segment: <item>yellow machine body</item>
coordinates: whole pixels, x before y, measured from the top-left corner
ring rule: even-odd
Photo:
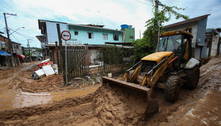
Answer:
[[[124,75],[124,80],[120,80],[106,77],[103,78],[103,81],[113,83],[115,84],[125,85],[125,86],[135,88],[136,86],[137,85],[144,87],[142,88],[137,88],[144,91],[148,91],[152,88],[155,87],[159,79],[163,76],[164,76],[166,70],[170,68],[175,60],[178,58],[173,51],[158,51],[141,58],[140,62],[136,64],[126,71]],[[188,60],[190,57],[191,59],[191,49],[188,47],[186,46],[190,46],[192,36],[191,33],[190,33],[183,31],[172,31],[170,32],[166,32],[162,34],[161,33],[161,37],[167,37],[179,35],[182,36],[184,36],[188,39],[184,39],[182,40],[183,44],[181,46],[183,53],[183,59]],[[142,71],[145,71],[143,67],[142,66],[144,62],[149,62],[155,64],[148,71],[144,72]],[[124,81],[124,83],[122,84],[122,81]],[[135,86],[131,86],[131,85],[135,85]],[[127,84],[128,82],[128,86]]]
[[[154,53],[153,53],[142,58],[141,60],[146,61],[154,61],[158,63],[162,60],[162,58],[169,56],[174,52],[156,52]]]

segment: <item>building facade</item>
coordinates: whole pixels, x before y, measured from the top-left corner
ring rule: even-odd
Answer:
[[[58,63],[60,58],[59,49],[59,45],[63,46],[65,42],[65,41],[60,39],[59,36],[62,32],[62,31],[66,30],[70,31],[71,35],[71,40],[67,41],[67,45],[69,46],[82,45],[87,45],[89,52],[88,50],[90,60],[90,64],[96,64],[97,62],[96,60],[99,54],[98,51],[99,53],[100,48],[104,46],[106,42],[117,43],[131,42],[135,40],[134,36],[134,27],[133,29],[131,25],[129,28],[125,28],[120,30],[114,29],[105,28],[104,25],[82,24],[71,24],[63,22],[52,21],[46,20],[38,20],[39,30],[40,28],[41,34],[42,35],[36,36],[41,42],[42,47],[43,51],[42,50],[43,56],[44,58],[48,57],[52,59],[55,63]],[[132,28],[133,32],[129,31],[129,29],[131,30]]]
[[[122,30],[124,34],[123,33],[123,38],[124,42],[133,42],[135,39],[135,28],[132,27],[132,25],[123,24],[122,26],[121,24],[121,30]]]
[[[209,15],[210,14],[205,15],[189,19],[183,21],[168,25],[164,26],[164,29],[167,31],[181,30],[191,32],[193,36],[192,41],[192,46],[193,50],[192,53],[195,58],[199,59],[203,58],[207,58],[208,56],[208,49],[207,44],[205,40],[206,38],[205,33],[206,35],[207,19]]]
[[[71,39],[69,43],[74,42],[72,43],[89,44],[105,44],[105,42],[123,42],[123,32],[119,30],[110,29],[102,27],[104,26],[102,25],[79,25],[69,24],[68,26],[71,33],[72,38]]]
[[[56,45],[56,42],[59,43],[59,33],[60,35],[62,31],[66,30],[70,31],[71,35],[71,40],[67,41],[68,44],[105,44],[105,42],[123,42],[125,41],[123,36],[125,35],[124,31],[122,30],[112,29],[106,28],[105,29],[103,25],[82,24],[70,24],[63,22],[52,21],[46,20],[38,20],[39,30],[40,28],[41,34],[42,35],[36,36],[41,42],[42,44],[43,49],[44,48],[48,45]],[[62,43],[66,43],[62,40],[61,39]]]
[[[10,66],[11,63],[9,62],[11,62],[10,59],[12,60],[12,66],[16,66],[20,64],[21,58],[20,58],[22,55],[22,51],[21,44],[16,42],[11,41],[12,49],[13,50],[10,50],[9,45],[9,39],[6,37],[2,35],[0,35],[0,66]],[[12,53],[9,53],[10,52]]]
[[[221,29],[207,29],[206,34],[206,42],[209,49],[208,51],[208,55],[211,56],[217,56],[221,54],[221,39],[220,35]]]

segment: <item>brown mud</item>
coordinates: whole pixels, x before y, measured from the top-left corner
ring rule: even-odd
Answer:
[[[221,95],[221,57],[211,59],[211,60],[206,64],[201,67],[201,74],[198,87],[194,90],[181,89],[179,100],[176,103],[172,104],[165,101],[164,96],[161,92],[157,93],[156,98],[158,100],[160,108],[158,113],[147,119],[145,119],[145,110],[147,106],[146,96],[137,92],[133,92],[129,90],[124,90],[119,88],[111,87],[107,85],[102,86],[96,90],[91,91],[91,87],[85,89],[84,95],[81,95],[64,99],[60,99],[52,103],[21,108],[0,111],[0,125],[61,125],[84,126],[187,126],[221,126],[221,101],[220,103]],[[87,90],[92,92],[90,94],[86,94]]]

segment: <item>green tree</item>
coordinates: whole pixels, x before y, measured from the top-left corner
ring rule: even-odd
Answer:
[[[184,19],[188,19],[188,17],[187,16],[180,13],[177,11],[184,10],[183,8],[179,8],[175,6],[168,6],[164,4],[163,4],[157,0],[156,0],[156,4],[154,6],[154,11],[153,9],[154,17],[146,21],[146,29],[143,34],[143,38],[141,39],[136,40],[133,44],[134,45],[135,59],[138,60],[142,57],[150,53],[154,52],[157,44],[158,39],[158,35],[163,32],[163,24],[171,19],[172,16],[175,16],[176,19],[182,18]],[[158,11],[158,7],[160,7],[159,9]],[[159,30],[159,34],[158,32]]]

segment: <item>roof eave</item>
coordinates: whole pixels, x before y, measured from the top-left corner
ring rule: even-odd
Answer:
[[[210,14],[205,14],[207,15],[204,15],[197,17],[189,19],[175,23],[164,26],[165,29],[171,28],[182,25],[186,24],[191,23],[197,22],[208,17]]]

